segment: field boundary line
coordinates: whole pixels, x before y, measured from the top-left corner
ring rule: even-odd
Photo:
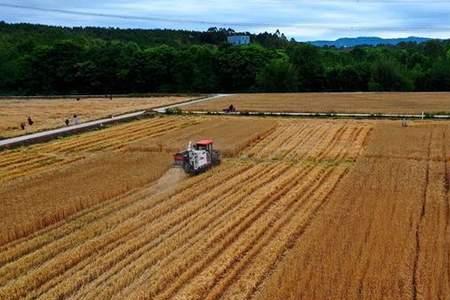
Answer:
[[[419,119],[420,120],[450,120],[450,114],[430,114],[426,113],[425,115],[419,114],[404,114],[382,113],[342,113],[320,112],[261,112],[253,111],[231,112],[232,113],[217,111],[184,111],[180,114],[187,115],[197,115],[220,116],[249,116],[256,117],[254,116],[267,117],[290,117],[305,118],[336,119],[359,119],[363,120],[367,119],[384,120],[396,120],[400,119],[415,120]]]
[[[168,113],[167,109],[183,107],[192,104],[200,103],[202,102],[214,100],[220,98],[226,97],[233,96],[233,94],[211,94],[213,95],[208,95],[188,100],[182,102],[169,105],[161,106],[153,108],[151,109],[155,112],[160,113]]]

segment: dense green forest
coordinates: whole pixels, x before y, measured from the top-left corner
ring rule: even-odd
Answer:
[[[165,92],[245,92],[260,91],[273,92],[296,91],[450,91],[450,41],[430,41],[422,44],[404,43],[397,46],[360,47],[351,49],[317,48],[310,45],[289,40],[281,32],[251,35],[253,45],[236,47],[226,44],[226,36],[236,33],[230,29],[211,28],[205,32],[166,30],[144,30],[105,28],[71,28],[24,24],[7,24],[0,21],[0,94],[6,95],[25,94],[91,94]]]

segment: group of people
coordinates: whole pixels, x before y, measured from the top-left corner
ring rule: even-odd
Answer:
[[[75,125],[76,125],[80,124],[80,120],[78,116],[79,115],[74,114],[72,118],[66,118],[64,122],[66,126]],[[21,130],[25,130],[27,126],[32,126],[34,123],[33,118],[32,120],[31,116],[28,116],[26,122],[21,122],[20,125]]]
[[[65,121],[65,125],[68,126],[72,125],[76,125],[80,124],[80,120],[78,116],[79,115],[74,114],[72,118],[71,117],[71,121],[70,119],[66,119]]]
[[[27,122],[21,122],[20,126],[22,130],[25,130],[28,123],[29,126],[31,126],[35,123],[34,122],[30,116],[27,117]]]
[[[64,121],[65,126],[78,125],[80,124],[80,119],[78,115],[76,114],[75,114],[70,118],[66,118]],[[33,118],[32,120],[31,116],[28,116],[27,121],[28,122],[21,122],[20,124],[20,128],[23,130],[25,130],[27,126],[32,126],[34,123]],[[112,94],[110,95],[105,95],[105,98],[109,98],[111,100],[113,99],[113,95]],[[78,97],[77,96],[76,101],[80,101],[81,99],[82,98]]]

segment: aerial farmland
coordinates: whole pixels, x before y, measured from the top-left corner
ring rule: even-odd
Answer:
[[[450,122],[429,120],[372,120],[231,116],[211,116],[151,114],[142,119],[42,143],[0,151],[0,299],[380,299],[447,299],[450,294]],[[222,156],[222,164],[195,177],[173,166],[173,154],[186,148],[188,142],[210,138]],[[247,109],[246,102],[232,96],[194,104],[195,108],[221,108],[231,104]],[[436,101],[428,107],[417,106],[410,111],[443,111],[448,99],[437,94]],[[267,108],[264,96],[249,96],[253,107]],[[368,95],[366,101],[372,101],[373,95]]]
[[[199,1],[195,0],[23,1],[0,1],[0,300],[450,300],[450,25],[450,0]]]
[[[417,92],[411,93],[385,92],[357,93],[284,93],[254,94],[237,94],[217,101],[198,103],[188,106],[186,110],[193,111],[221,111],[231,103],[235,106],[242,112],[273,112],[340,113],[395,114],[418,114],[422,113],[434,114],[443,113],[447,114],[450,113],[450,93],[446,92],[437,93]]]
[[[108,95],[103,97],[95,96],[88,97],[74,96],[67,96],[63,98],[53,97],[15,97],[0,99],[0,138],[4,138],[27,134],[48,129],[66,126],[64,120],[71,120],[75,114],[80,122],[84,122],[96,119],[104,118],[113,115],[118,115],[133,111],[148,109],[181,102],[191,99],[188,97],[179,96],[139,97],[117,97]],[[23,129],[20,128],[20,124],[27,121],[27,117],[31,118],[33,122],[33,126],[27,126]]]

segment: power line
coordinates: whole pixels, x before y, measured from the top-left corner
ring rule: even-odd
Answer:
[[[173,23],[193,24],[208,25],[232,26],[239,27],[278,27],[274,24],[264,23],[242,22],[233,23],[229,22],[222,22],[203,20],[196,20],[175,18],[157,17],[136,16],[116,14],[99,13],[69,10],[49,8],[21,5],[12,4],[0,3],[0,7],[4,7],[11,8],[31,10],[37,11],[57,13],[64,14],[82,16],[89,16],[107,18],[124,19],[128,20],[149,21],[153,21]]]
[[[62,14],[84,16],[120,19],[145,21],[188,24],[196,24],[212,26],[237,27],[267,27],[285,29],[333,30],[368,31],[393,31],[428,30],[441,30],[450,31],[450,25],[443,25],[435,26],[428,24],[417,24],[405,26],[375,26],[335,25],[335,26],[311,23],[309,24],[302,24],[286,25],[268,23],[246,22],[220,22],[205,20],[198,20],[175,18],[170,18],[155,16],[138,16],[118,14],[112,14],[70,10],[13,4],[4,3],[0,3],[0,7],[29,10]],[[403,3],[408,1],[418,3],[420,0],[331,0],[320,0],[317,2],[357,2],[361,3],[362,1],[371,3],[380,2]],[[438,2],[444,2],[444,0],[428,0]],[[450,0],[445,1],[450,4]]]

